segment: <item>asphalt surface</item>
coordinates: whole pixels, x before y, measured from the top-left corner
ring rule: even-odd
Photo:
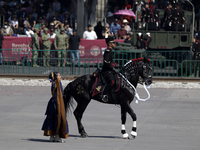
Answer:
[[[69,125],[70,135],[69,139],[65,139],[65,143],[53,143],[49,142],[49,137],[44,137],[41,128],[46,115],[44,115],[48,101],[50,97],[50,87],[10,86],[0,86],[0,150],[52,150],[64,150],[62,149],[72,150],[144,150],[198,150],[200,146],[200,108],[199,89],[150,89],[151,99],[145,102],[139,102],[139,105],[132,102],[132,106],[137,116],[138,135],[136,139],[122,139],[121,130],[120,108],[114,105],[107,105],[99,103],[95,101],[91,101],[83,116],[83,122],[85,129],[89,136],[88,138],[82,138],[79,136],[75,119],[72,113],[69,113],[67,118]],[[132,121],[130,116],[127,116],[126,131],[130,134],[132,126]],[[138,89],[138,92],[142,98],[145,98],[146,96],[142,89]]]

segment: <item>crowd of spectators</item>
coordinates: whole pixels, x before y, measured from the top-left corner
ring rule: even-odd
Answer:
[[[114,37],[116,39],[124,39],[126,38],[128,33],[132,34],[133,32],[132,28],[133,29],[134,27],[132,26],[135,21],[135,18],[119,15],[115,15],[113,14],[119,10],[124,9],[132,10],[136,15],[136,11],[141,11],[142,13],[140,17],[141,17],[140,24],[138,24],[137,28],[144,29],[148,28],[148,30],[160,30],[161,28],[168,31],[176,30],[181,31],[185,29],[184,23],[185,24],[184,10],[191,11],[193,9],[189,2],[180,0],[147,0],[147,2],[146,2],[142,0],[127,0],[123,1],[117,0],[108,0],[106,22],[104,28],[106,29],[108,30],[110,35]],[[196,26],[195,30],[199,30],[200,10],[200,4],[194,0],[190,0],[193,4],[195,8],[195,12]],[[162,18],[159,17],[159,9],[163,9],[164,11],[164,17]],[[181,26],[178,25],[181,24]],[[102,34],[105,35],[105,33]]]
[[[70,27],[74,27],[74,22],[75,18],[73,10],[71,6],[71,0],[60,1],[58,0],[5,0],[1,0],[0,3],[0,21],[1,31],[4,36],[9,36],[26,35],[29,37],[33,32],[36,28],[40,30],[40,37],[43,33],[43,29],[47,27],[49,29],[48,33],[54,29],[55,33],[59,33],[60,32],[60,28],[64,27],[65,29],[65,33],[68,35],[72,35],[72,30]]]
[[[65,28],[65,33],[70,37],[73,32],[73,28],[75,28],[75,14],[72,8],[71,4],[71,0],[62,1],[60,0],[4,0],[0,0],[0,21],[1,31],[4,36],[10,36],[25,35],[30,36],[36,28],[40,30],[40,37],[43,33],[43,29],[47,26],[49,34],[53,29],[55,34],[60,33],[60,28],[63,27]],[[108,36],[112,36],[116,39],[126,39],[127,34],[132,34],[132,22],[134,22],[134,18],[129,17],[125,16],[117,16],[113,14],[120,9],[129,9],[134,11],[132,12],[136,12],[136,10],[142,10],[143,14],[141,23],[148,22],[148,19],[151,20],[151,18],[145,18],[145,15],[149,16],[147,9],[153,9],[155,15],[158,15],[157,9],[165,9],[166,13],[170,4],[174,5],[174,0],[146,0],[149,2],[145,4],[145,1],[139,0],[127,0],[123,1],[119,0],[108,0],[107,8],[107,12],[105,25],[102,25],[102,22],[98,22],[94,29],[95,34],[97,39],[102,39]],[[199,26],[200,14],[200,4],[193,0],[191,0],[195,7],[195,18],[197,21],[197,31]],[[182,9],[191,11],[192,9],[191,5],[188,2],[179,0]],[[158,21],[156,21],[153,29],[159,30],[160,28],[161,20],[158,19]],[[167,25],[171,24],[169,20],[165,19],[167,23],[164,23],[166,30],[169,30]],[[149,23],[148,27],[152,26]],[[5,18],[3,19],[3,15]]]

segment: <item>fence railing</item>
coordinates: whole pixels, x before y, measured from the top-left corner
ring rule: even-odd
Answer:
[[[71,50],[41,50],[37,51],[33,50],[30,51],[13,49],[2,49],[2,58],[0,58],[0,74],[37,74],[39,75],[44,74],[48,74],[53,71],[57,71],[64,75],[79,75],[90,74],[94,72],[98,66],[98,69],[102,67],[104,51],[100,50],[88,50],[84,52]],[[200,64],[200,60],[196,60],[190,51],[142,51],[128,50],[130,51],[114,50],[114,62],[123,65],[129,60],[141,57],[146,57],[151,59],[152,65],[152,76],[173,77],[199,77]],[[76,58],[76,54],[78,54],[78,58]]]

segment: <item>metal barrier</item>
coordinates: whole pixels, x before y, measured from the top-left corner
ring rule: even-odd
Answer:
[[[72,54],[77,51],[71,50],[62,50],[59,52],[62,56],[62,59],[58,58],[58,50],[40,50],[36,52],[38,52],[38,58],[33,58],[33,54],[37,51],[32,50],[31,51],[23,50],[10,50],[5,50],[4,48],[2,58],[3,62],[0,66],[0,73],[3,74],[48,74],[53,71],[57,71],[64,75],[78,75],[91,74],[95,71],[97,67],[102,69],[103,57],[104,52],[101,50],[95,50],[79,51],[80,59],[76,60],[72,60]],[[146,57],[152,60],[152,76],[172,77],[176,77],[180,76],[185,77],[196,77],[197,72],[199,78],[199,73],[194,70],[199,70],[200,64],[200,60],[192,60],[192,53],[189,51],[181,52],[183,51],[155,51],[137,52],[130,50],[131,51],[114,50],[114,62],[119,63],[117,64],[123,65],[129,60],[134,59],[140,57]],[[44,64],[44,54],[49,51],[49,57],[46,58],[46,62],[49,62],[49,67],[46,63],[46,67]],[[37,65],[34,64],[34,60],[36,60]],[[60,66],[57,66],[59,61],[60,61]],[[192,73],[196,73],[193,76]]]
[[[141,56],[149,58],[152,62],[153,76],[161,76],[172,77],[176,77],[181,76],[180,67],[181,62],[184,60],[192,60],[192,53],[189,51],[175,50],[177,51],[174,50],[170,51],[147,51],[141,54]]]
[[[184,60],[181,64],[181,76],[184,77],[200,77],[200,60]]]

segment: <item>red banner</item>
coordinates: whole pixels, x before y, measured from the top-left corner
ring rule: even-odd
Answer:
[[[2,54],[4,58],[4,61],[19,61],[23,59],[25,57],[30,59],[27,61],[31,61],[32,55],[32,50],[29,45],[31,38],[25,37],[4,37],[3,48]],[[89,40],[81,39],[81,43],[79,47],[79,52],[82,64],[83,63],[102,63],[103,53],[104,49],[107,47],[104,39],[100,40]],[[53,43],[53,39],[51,39],[51,43]],[[70,55],[67,56],[71,57]],[[41,42],[41,37],[40,40]]]
[[[20,38],[14,37],[4,37],[4,39],[2,47],[3,51],[2,49],[2,54],[4,58],[4,61],[19,61],[24,57],[31,58],[32,56],[31,47],[30,49],[29,44],[31,40],[31,38],[25,37]]]

